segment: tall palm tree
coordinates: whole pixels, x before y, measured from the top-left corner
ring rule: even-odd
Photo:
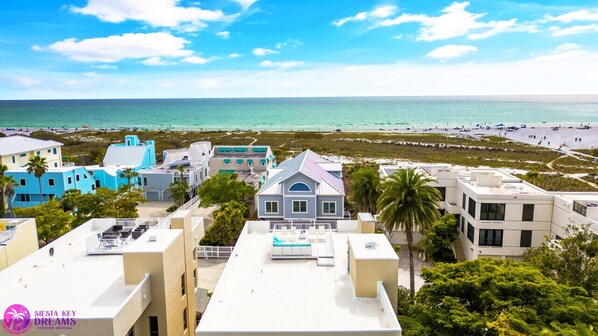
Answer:
[[[14,188],[18,186],[18,184],[12,176],[2,175],[0,178],[0,193],[1,191],[3,196],[2,201],[2,211],[0,214],[0,216],[6,212],[5,209],[11,210],[12,208],[11,203],[12,205],[12,198],[14,195]],[[5,207],[5,200],[8,204],[8,208]]]
[[[351,181],[350,188],[352,196],[352,199],[356,206],[358,211],[366,211],[370,213],[376,213],[376,204],[380,194],[380,178],[378,172],[371,168],[361,168],[353,173],[351,176]]]
[[[395,228],[399,228],[405,232],[409,254],[410,278],[410,294],[413,299],[415,293],[415,275],[413,255],[413,232],[418,225],[421,228],[429,227],[433,223],[439,220],[440,215],[436,207],[441,198],[439,191],[435,188],[429,185],[432,180],[418,173],[413,169],[401,169],[385,179],[382,184],[382,192],[377,205],[380,212],[378,218],[384,225],[387,232],[391,234]]]
[[[183,180],[183,176],[185,169],[186,168],[182,165],[178,165],[176,168],[176,169],[180,174],[180,181],[182,182]]]
[[[4,189],[2,185],[0,185],[0,214],[4,214],[5,210],[4,203],[5,205],[4,199],[5,195],[4,194]],[[4,173],[8,170],[8,167],[6,165],[2,164],[0,164],[0,178],[4,177]]]
[[[132,168],[128,167],[130,168],[126,168],[119,174],[120,178],[124,178],[127,179],[127,187],[130,191],[132,185],[131,182],[132,179],[138,177],[139,175],[139,173]]]
[[[27,164],[27,171],[30,175],[32,172],[39,181],[40,197],[40,206],[42,203],[42,187],[41,178],[48,170],[48,166],[46,158],[37,155],[30,158]]]

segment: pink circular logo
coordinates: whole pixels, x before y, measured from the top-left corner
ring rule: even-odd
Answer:
[[[3,327],[8,333],[16,335],[26,333],[30,329],[31,325],[31,319],[30,314],[28,310],[25,306],[18,304],[13,304],[6,309],[4,313],[3,320]]]

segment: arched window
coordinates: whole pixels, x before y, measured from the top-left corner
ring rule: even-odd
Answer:
[[[294,184],[289,188],[289,191],[309,192],[311,190],[307,184],[299,182]]]

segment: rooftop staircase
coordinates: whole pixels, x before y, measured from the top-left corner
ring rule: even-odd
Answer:
[[[455,252],[455,256],[456,258],[459,262],[466,261],[466,259],[465,255],[463,251],[463,247],[462,245],[459,237],[457,237],[453,243],[453,247]]]

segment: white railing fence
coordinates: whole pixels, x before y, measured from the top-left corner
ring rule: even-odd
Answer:
[[[199,245],[197,248],[197,258],[212,259],[229,259],[235,246],[207,246]]]

